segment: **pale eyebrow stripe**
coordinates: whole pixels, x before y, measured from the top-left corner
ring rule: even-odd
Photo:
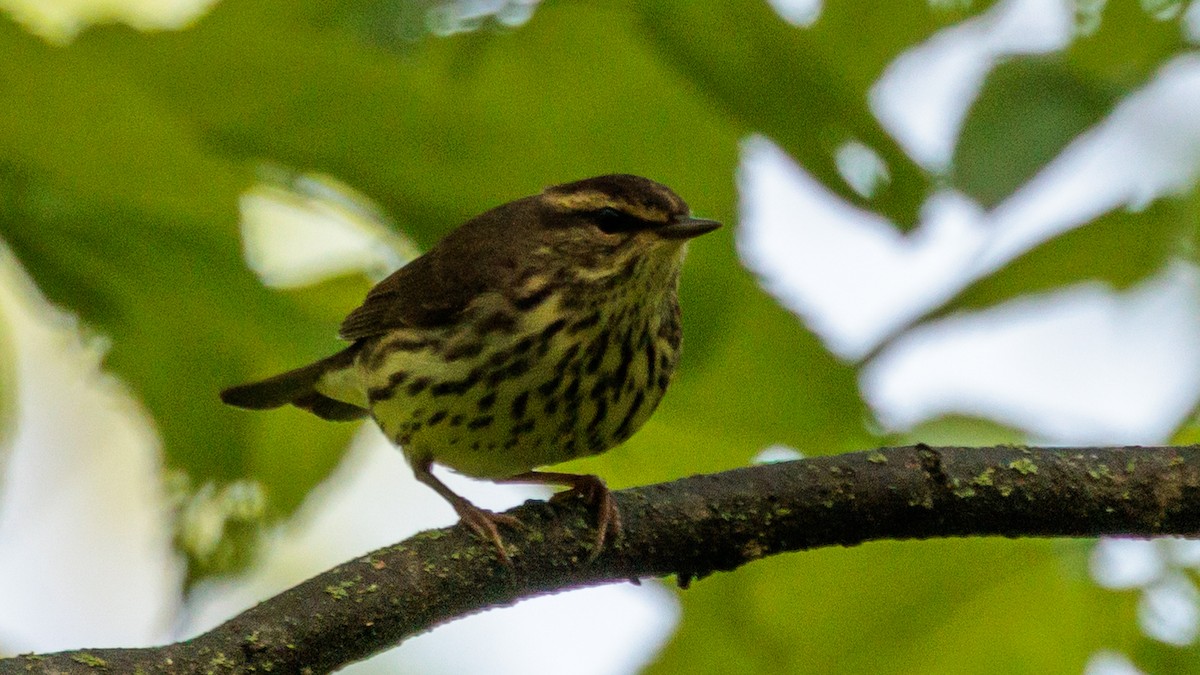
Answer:
[[[668,214],[659,209],[638,204],[632,204],[623,200],[613,198],[601,192],[593,191],[567,194],[546,193],[545,197],[551,203],[566,209],[583,211],[596,210],[606,207],[614,207],[640,219],[653,222],[667,222]]]

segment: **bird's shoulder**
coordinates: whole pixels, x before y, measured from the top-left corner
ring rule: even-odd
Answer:
[[[426,253],[398,270],[372,288],[363,303],[346,317],[338,333],[344,339],[353,341],[373,336],[398,328],[436,328],[451,325],[474,298],[491,291],[502,291],[511,284],[537,227],[536,219],[542,215],[538,204],[529,197],[502,205],[473,218],[451,232]]]

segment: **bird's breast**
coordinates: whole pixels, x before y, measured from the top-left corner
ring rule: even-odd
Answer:
[[[471,476],[498,478],[604,451],[627,439],[647,420],[665,393],[678,359],[680,340],[678,304],[672,287],[665,293],[584,293],[566,287],[544,293],[531,287],[528,294],[487,300],[470,309],[471,315],[453,328],[420,333],[406,330],[383,336],[359,357],[358,371],[374,417],[390,439],[402,446],[411,461],[430,459]]]

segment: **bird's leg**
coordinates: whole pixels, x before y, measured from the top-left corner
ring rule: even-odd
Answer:
[[[611,492],[602,479],[597,476],[550,472],[532,471],[496,481],[495,482],[544,484],[568,486],[571,490],[556,494],[550,499],[553,503],[572,495],[578,495],[595,510],[597,522],[597,533],[593,548],[588,560],[590,562],[596,559],[602,550],[610,531],[614,538],[621,535],[621,521],[619,511]]]
[[[513,516],[493,512],[476,506],[468,500],[454,492],[429,471],[433,460],[425,459],[412,464],[413,473],[418,481],[430,487],[451,504],[463,522],[481,538],[494,544],[500,558],[506,565],[511,565],[511,560],[506,551],[498,529],[498,525],[521,527],[521,522]]]

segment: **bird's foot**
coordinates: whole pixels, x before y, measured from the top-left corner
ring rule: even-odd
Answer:
[[[499,526],[504,526],[522,529],[523,525],[519,519],[513,516],[480,508],[465,499],[453,501],[453,505],[463,524],[470,528],[478,537],[493,544],[501,561],[510,567],[512,562],[506,550],[504,542],[499,531]]]
[[[516,517],[505,514],[496,513],[476,506],[468,500],[453,491],[430,472],[432,461],[429,457],[413,463],[413,471],[416,479],[432,488],[452,506],[464,524],[482,539],[493,544],[502,563],[510,567],[512,563],[499,532],[499,526],[507,526],[517,528],[523,527],[521,522]]]
[[[571,490],[554,494],[550,501],[554,504],[577,495],[589,505],[595,514],[597,530],[592,549],[586,561],[592,562],[600,555],[610,535],[614,540],[620,537],[622,529],[620,514],[612,493],[602,479],[593,475],[570,475],[570,480],[562,482],[571,486]]]

